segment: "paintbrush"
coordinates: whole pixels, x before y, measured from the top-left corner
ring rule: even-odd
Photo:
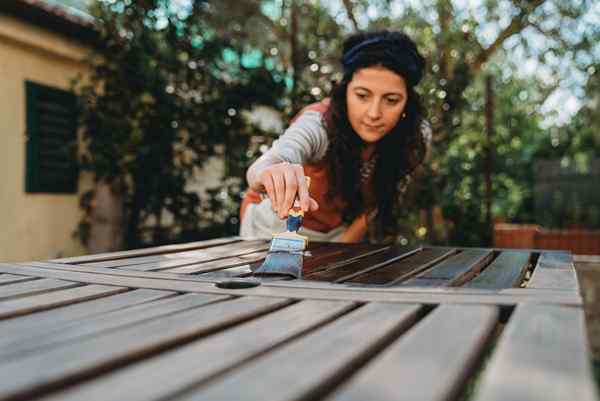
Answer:
[[[270,246],[265,261],[253,274],[260,274],[289,275],[298,278],[302,277],[303,260],[304,252],[308,245],[308,238],[297,233],[300,228],[304,214],[301,208],[297,196],[293,205],[288,214],[286,223],[287,231],[282,233],[273,234]],[[307,188],[310,186],[310,178],[305,176]]]

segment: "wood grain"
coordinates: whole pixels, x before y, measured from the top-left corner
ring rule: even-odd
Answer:
[[[263,240],[256,240],[252,241],[240,241],[218,246],[157,255],[134,257],[97,262],[92,262],[85,265],[98,267],[117,268],[127,268],[132,269],[137,265],[139,270],[151,270],[155,267],[159,269],[162,268],[173,267],[172,264],[198,263],[251,252],[268,248],[267,242]]]
[[[92,284],[65,290],[41,294],[25,298],[20,298],[2,302],[0,304],[0,319],[4,319],[50,309],[62,306],[76,303],[112,295],[127,291],[127,288],[114,286],[96,285]]]
[[[403,281],[431,267],[442,260],[456,253],[454,249],[426,248],[420,252],[407,258],[395,262],[378,269],[366,272],[351,279],[349,282],[356,283],[385,285],[384,284],[392,285]]]
[[[422,248],[406,247],[398,247],[394,246],[370,256],[349,262],[342,261],[338,264],[334,265],[328,269],[315,272],[306,276],[307,280],[325,281],[334,282],[341,282],[367,271],[369,271],[380,268],[389,264],[408,257],[419,252]]]
[[[241,241],[240,237],[230,237],[228,238],[221,238],[182,244],[166,245],[155,247],[151,247],[142,249],[95,254],[57,259],[50,260],[50,262],[54,262],[68,264],[84,264],[88,263],[112,260],[142,256],[147,256],[199,249]]]
[[[46,349],[50,349],[62,344],[78,341],[83,338],[95,335],[128,326],[177,313],[227,299],[227,297],[211,295],[193,294],[178,296],[146,303],[82,319],[50,328],[50,327],[38,332],[23,333],[13,336],[3,336],[0,340],[0,360],[7,361],[34,351],[42,352]]]
[[[42,293],[64,289],[72,288],[81,285],[75,282],[51,279],[38,279],[40,280],[35,280],[5,285],[0,287],[0,301],[8,300],[9,299],[29,296]]]
[[[415,305],[369,304],[338,319],[334,322],[246,365],[229,373],[226,377],[221,378],[177,400],[196,400],[229,401],[239,398],[242,388],[244,400],[289,400],[308,399],[336,383],[343,377],[354,371],[383,347],[407,329],[416,319],[419,307]]]
[[[485,306],[442,305],[427,316],[402,337],[396,341],[381,354],[349,380],[327,400],[373,400],[440,401],[454,398],[471,372],[474,365],[481,357],[484,346],[490,338],[499,316],[497,307]]]
[[[119,388],[119,398],[134,401],[158,400],[171,398],[173,394],[194,386],[223,374],[262,354],[311,330],[348,311],[353,307],[353,303],[306,300],[245,323],[211,337],[197,341],[118,371],[72,390],[59,393],[45,401],[58,400],[65,401],[74,400],[99,401],[107,398],[106,389]],[[148,381],[153,382],[151,386],[147,385]],[[241,397],[241,391],[236,399]]]
[[[29,335],[33,333],[42,333],[46,330],[50,330],[83,319],[135,305],[160,299],[174,295],[174,292],[150,290],[145,289],[129,291],[122,287],[123,292],[112,295],[119,288],[92,285],[86,286],[88,290],[92,289],[108,295],[101,298],[83,301],[78,303],[24,316],[17,319],[0,321],[0,343],[10,337]]]
[[[542,252],[538,258],[538,262],[528,283],[527,288],[551,289],[568,291],[574,293],[580,293],[578,281],[571,254],[567,252]]]
[[[465,250],[460,253],[445,260],[431,269],[413,279],[408,280],[402,283],[402,285],[411,285],[420,286],[424,285],[431,286],[458,286],[469,280],[475,275],[490,261],[493,256],[492,251],[480,250]]]
[[[8,274],[0,274],[0,285],[4,285],[17,283],[27,281],[36,280],[37,278],[35,277],[31,277],[18,275]],[[1,289],[0,292],[1,294]]]
[[[515,399],[522,401],[532,401],[536,400],[553,401],[575,400],[582,401],[597,401],[596,389],[589,364],[589,352],[584,319],[583,309],[548,305],[523,304],[518,306],[509,321],[481,381],[480,389],[473,399],[489,401]]]
[[[487,267],[476,277],[472,280],[462,285],[467,288],[479,288],[494,289],[518,287],[522,281],[529,264],[531,253],[527,252],[515,252],[508,251],[502,253]]]
[[[121,366],[175,347],[240,322],[263,314],[289,304],[286,299],[246,298],[212,304],[132,326],[47,350],[4,363],[0,362],[0,371],[12,373],[8,375],[0,375],[0,399],[9,398],[26,397],[44,390],[89,377],[93,377],[117,366]]]

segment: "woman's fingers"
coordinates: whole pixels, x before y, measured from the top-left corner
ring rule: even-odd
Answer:
[[[308,211],[310,207],[309,200],[310,199],[309,194],[307,182],[302,166],[297,165],[294,171],[295,173],[298,185],[298,198],[300,206],[303,211]]]
[[[310,197],[302,165],[285,162],[269,166],[261,174],[260,179],[272,204],[273,208],[280,218],[285,218],[294,204],[297,197],[302,211],[317,210],[319,207],[316,201]]]
[[[281,213],[285,196],[285,182],[283,173],[279,170],[275,169],[272,173],[272,177],[274,185],[274,196],[271,200],[276,212]]]

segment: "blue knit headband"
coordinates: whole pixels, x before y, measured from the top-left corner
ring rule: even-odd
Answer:
[[[383,43],[388,42],[390,46],[398,46],[393,42],[384,37],[380,36],[366,40],[356,45],[347,51],[343,56],[342,61],[343,72],[345,76],[354,71],[355,67],[355,63],[359,60],[362,51],[366,48]],[[403,57],[396,57],[398,66],[401,70],[405,70],[408,76],[406,77],[412,85],[416,85],[421,80],[422,74],[422,67],[418,66],[420,64],[418,55],[411,48],[405,48],[401,49],[404,54]]]

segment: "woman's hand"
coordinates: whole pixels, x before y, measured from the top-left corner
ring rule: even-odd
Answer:
[[[298,197],[301,208],[304,212],[318,210],[319,206],[315,200],[309,196],[308,188],[305,179],[303,167],[299,164],[291,164],[287,162],[282,162],[268,165],[258,171],[256,175],[257,183],[263,186],[273,206],[273,208],[280,218],[285,218],[292,207],[295,199]]]

